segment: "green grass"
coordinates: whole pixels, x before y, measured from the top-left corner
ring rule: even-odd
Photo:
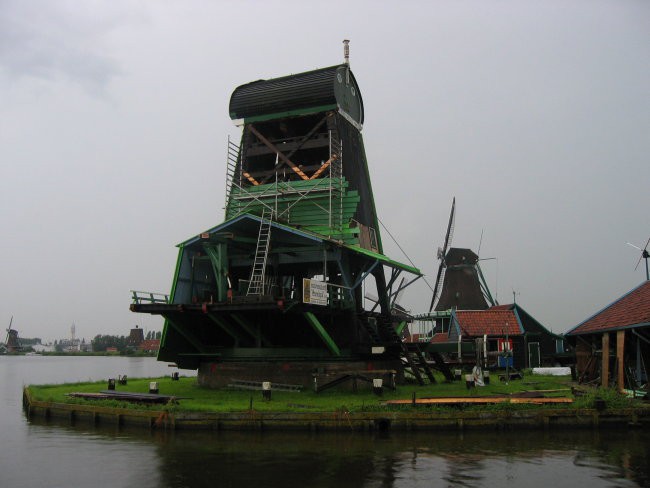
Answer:
[[[543,390],[565,390],[545,393],[546,396],[572,397],[570,389],[570,377],[526,375],[523,380],[513,380],[507,385],[498,381],[498,377],[494,372],[491,384],[484,387],[478,387],[468,391],[464,382],[445,383],[440,376],[437,384],[421,386],[413,384],[399,385],[395,391],[384,388],[382,397],[375,396],[368,385],[362,383],[357,393],[341,388],[334,388],[317,394],[309,389],[299,392],[289,392],[273,391],[271,401],[264,401],[260,391],[221,389],[210,389],[198,386],[196,377],[181,377],[179,381],[172,381],[170,377],[158,378],[129,379],[127,385],[116,385],[116,391],[148,393],[149,381],[158,381],[160,394],[180,396],[179,404],[164,406],[157,405],[149,406],[117,401],[76,399],[65,395],[71,392],[97,392],[107,389],[107,381],[56,385],[37,385],[28,387],[35,400],[65,403],[84,404],[147,410],[159,410],[163,408],[168,410],[190,412],[241,412],[249,410],[252,402],[253,409],[258,411],[293,412],[379,411],[411,409],[412,405],[398,406],[387,406],[382,403],[392,399],[411,399],[415,392],[416,398],[437,397],[471,397]],[[614,390],[594,390],[594,392],[578,399],[573,405],[563,406],[553,405],[549,406],[501,404],[464,407],[464,410],[479,410],[494,411],[548,408],[592,408],[596,397],[604,399],[609,407],[631,406],[636,403],[619,395]],[[459,407],[431,406],[418,406],[424,411],[457,411]]]

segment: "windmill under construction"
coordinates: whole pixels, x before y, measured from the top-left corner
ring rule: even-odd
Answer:
[[[230,100],[229,115],[243,131],[239,143],[228,140],[226,183],[225,221],[181,243],[170,296],[134,292],[131,311],[162,315],[166,320],[158,359],[176,363],[180,368],[199,369],[199,383],[217,387],[235,378],[311,385],[315,373],[329,374],[370,370],[402,373],[404,345],[399,338],[407,322],[391,312],[397,295],[422,275],[417,268],[393,260],[384,255],[362,135],[364,108],[359,85],[350,69],[346,40],[344,64],[273,79],[255,81],[235,88]],[[365,308],[362,287],[369,281],[378,293],[377,303]]]

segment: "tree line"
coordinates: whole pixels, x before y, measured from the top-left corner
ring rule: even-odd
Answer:
[[[122,353],[126,352],[129,347],[129,336],[105,335],[97,335],[91,342],[93,351],[98,352],[106,351],[109,348],[115,348],[118,352]],[[147,340],[160,339],[162,335],[160,331],[148,331],[144,339]]]

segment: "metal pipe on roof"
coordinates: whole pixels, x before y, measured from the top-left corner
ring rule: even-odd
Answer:
[[[346,85],[349,85],[350,81],[350,72],[349,51],[349,40],[345,39],[343,42],[344,46],[344,62],[347,67],[346,72]]]

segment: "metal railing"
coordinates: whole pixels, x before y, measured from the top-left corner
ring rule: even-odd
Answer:
[[[132,296],[132,300],[134,304],[150,303],[155,304],[169,304],[169,295],[167,294],[150,292],[131,290]]]

